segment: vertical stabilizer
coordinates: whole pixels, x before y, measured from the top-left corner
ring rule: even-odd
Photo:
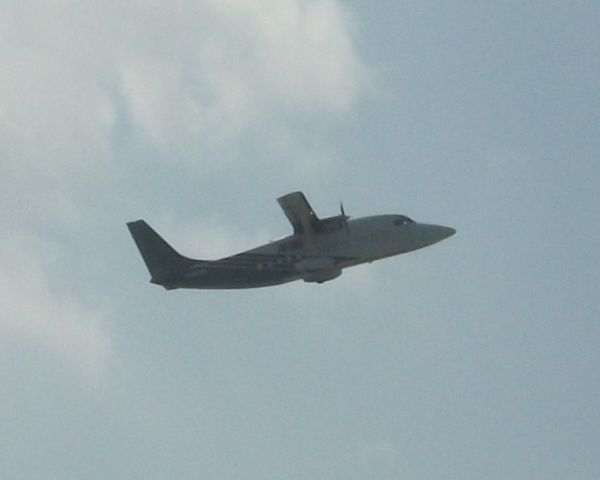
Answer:
[[[152,283],[160,284],[166,287],[170,286],[180,278],[182,272],[188,267],[198,262],[180,254],[174,249],[143,220],[126,223],[130,232],[150,273]]]

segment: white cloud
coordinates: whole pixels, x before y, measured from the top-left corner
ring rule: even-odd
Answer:
[[[0,245],[0,303],[2,307],[0,318],[0,335],[3,339],[12,338],[35,345],[65,362],[74,370],[87,377],[100,378],[114,355],[114,350],[108,327],[110,314],[97,306],[84,306],[72,296],[63,292],[58,279],[52,277],[41,264],[39,255],[32,253],[44,245],[25,237],[12,235],[10,241],[4,240]],[[43,248],[48,253],[49,248]]]
[[[95,192],[106,190],[117,169],[112,149],[122,147],[115,138],[124,123],[133,126],[128,130],[133,142],[158,150],[164,160],[183,159],[200,169],[222,159],[234,157],[249,142],[262,148],[264,156],[291,162],[298,171],[313,172],[315,167],[299,168],[298,163],[328,162],[331,152],[303,151],[289,120],[297,116],[344,113],[360,95],[366,80],[366,70],[355,52],[349,16],[337,0],[174,1],[167,4],[138,1],[98,3],[63,0],[33,7],[22,3],[1,7],[3,80],[0,84],[0,156],[3,168],[0,190],[5,211],[29,205],[17,214],[36,217],[41,210],[69,221],[79,211],[72,206],[86,198],[92,204]]]
[[[0,180],[0,195],[5,215],[10,212],[19,222],[40,220],[40,213],[64,219],[74,214],[73,202],[82,200],[90,186],[105,187],[109,174],[107,168],[110,161],[110,131],[113,120],[110,101],[106,93],[58,56],[47,52],[41,52],[30,46],[15,46],[8,42],[0,51],[3,61],[3,80],[0,84],[0,156],[4,173]]]
[[[201,170],[219,158],[243,158],[235,154],[250,143],[273,152],[273,157],[283,159],[329,158],[329,153],[304,152],[291,124],[294,117],[345,113],[353,104],[365,84],[366,71],[354,49],[349,18],[338,0],[200,0],[101,2],[58,0],[39,4],[15,2],[0,5],[0,57],[2,61],[2,81],[0,85],[0,213],[5,241],[0,242],[0,288],[3,296],[2,335],[14,335],[58,353],[89,372],[102,370],[113,354],[106,316],[54,285],[54,278],[67,275],[44,260],[46,253],[37,243],[50,229],[76,237],[82,221],[110,211],[110,198],[124,192],[115,191],[116,179],[124,172],[115,153],[124,148],[123,135],[144,151],[159,151],[164,161],[183,160]],[[194,241],[204,243],[203,253],[219,256],[237,248],[241,234],[215,226],[194,233]],[[58,248],[68,258],[67,265],[78,264],[76,249]],[[32,232],[37,232],[38,241],[22,241]],[[263,243],[251,235],[247,243]],[[312,163],[304,170],[315,172]]]
[[[321,112],[340,113],[346,111],[358,96],[365,82],[365,69],[354,51],[346,17],[338,2],[327,0],[309,1],[287,0],[257,0],[244,2],[221,1],[179,2],[166,12],[157,8],[144,18],[153,29],[134,28],[138,36],[120,52],[117,71],[134,123],[156,147],[181,150],[183,145],[195,160],[208,145],[239,141],[244,134],[264,136],[286,124],[289,116]],[[130,10],[134,25],[143,8]],[[158,34],[158,39],[147,37]]]
[[[272,100],[272,106],[281,104],[306,110],[328,108],[335,110],[343,110],[349,107],[362,87],[364,71],[353,49],[347,17],[338,2],[330,0],[304,1],[289,0],[261,0],[252,2],[215,2],[218,12],[223,14],[233,26],[247,50],[247,55],[240,67],[247,69],[253,85],[263,100]],[[233,70],[238,62],[226,61],[228,70]]]

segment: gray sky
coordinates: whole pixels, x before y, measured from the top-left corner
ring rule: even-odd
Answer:
[[[34,3],[0,1],[0,222],[0,477],[15,479],[195,478],[218,479],[596,479],[600,477],[600,280],[598,186],[600,179],[600,5],[595,1],[464,2],[341,2],[337,0],[210,0],[74,2],[69,0]],[[292,190],[303,190],[319,214],[335,215],[341,198],[351,216],[400,212],[422,221],[454,226],[459,234],[432,248],[346,271],[338,280],[320,286],[300,283],[249,291],[165,291],[151,284],[124,222],[143,217],[184,254],[211,259],[248,248],[288,233],[290,227],[274,199]]]

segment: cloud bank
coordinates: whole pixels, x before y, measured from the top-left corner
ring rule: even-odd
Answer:
[[[0,161],[4,172],[0,180],[1,217],[6,240],[0,244],[2,263],[0,278],[5,296],[0,335],[15,334],[24,341],[35,341],[75,362],[89,362],[89,370],[99,371],[113,353],[109,328],[110,318],[55,290],[52,285],[56,277],[68,288],[66,271],[49,271],[42,241],[20,242],[19,238],[44,238],[50,229],[77,238],[77,223],[102,211],[104,205],[97,200],[108,191],[118,197],[115,180],[126,173],[128,154],[149,153],[147,162],[177,162],[201,170],[218,158],[241,161],[238,153],[247,143],[266,144],[274,137],[281,138],[277,148],[294,145],[293,120],[318,115],[340,115],[350,110],[366,84],[366,70],[353,45],[351,17],[337,0],[252,0],[241,2],[229,0],[177,0],[173,2],[81,2],[58,0],[38,5],[13,1],[0,7],[0,55],[4,79],[0,84]],[[59,242],[57,247],[71,265],[78,263],[77,255]]]

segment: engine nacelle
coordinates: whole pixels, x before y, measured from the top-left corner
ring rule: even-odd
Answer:
[[[322,283],[327,281],[332,280],[338,277],[342,274],[342,270],[339,268],[333,268],[335,269],[320,270],[308,272],[305,272],[302,277],[305,282],[311,282]]]

